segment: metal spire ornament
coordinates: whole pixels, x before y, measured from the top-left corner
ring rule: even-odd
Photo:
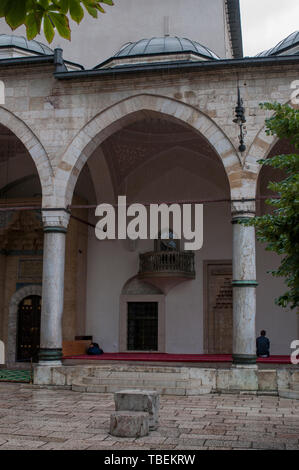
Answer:
[[[245,109],[243,105],[243,100],[241,97],[240,93],[240,89],[238,86],[238,98],[237,105],[235,109],[236,118],[232,121],[237,124],[238,124],[240,129],[239,142],[240,142],[239,149],[240,152],[245,152],[246,148],[244,141],[245,132],[244,123],[246,122],[245,115]]]

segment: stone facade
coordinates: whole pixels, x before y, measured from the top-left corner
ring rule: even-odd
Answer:
[[[229,185],[230,197],[235,200],[256,198],[260,165],[256,162],[262,157],[266,157],[276,142],[274,138],[265,134],[264,120],[269,114],[259,107],[259,103],[267,101],[290,102],[290,83],[297,78],[299,66],[298,62],[290,64],[286,60],[285,64],[265,63],[256,64],[244,63],[240,68],[236,63],[212,68],[161,71],[88,77],[64,80],[60,75],[54,76],[54,64],[38,64],[27,66],[16,65],[1,68],[1,76],[6,88],[6,102],[0,109],[0,124],[10,129],[23,144],[34,162],[41,183],[45,238],[53,240],[44,246],[44,254],[43,315],[56,319],[54,323],[43,328],[43,348],[60,350],[62,339],[73,339],[75,332],[84,329],[84,287],[81,296],[76,294],[76,288],[84,282],[84,261],[81,265],[80,274],[76,281],[79,245],[85,246],[84,233],[79,236],[74,234],[69,226],[69,240],[66,244],[66,272],[64,290],[64,235],[52,231],[66,232],[67,224],[60,220],[74,200],[74,189],[84,165],[89,163],[104,141],[125,127],[135,123],[142,118],[162,118],[180,124],[193,131],[203,142],[207,142],[223,168]],[[233,277],[236,282],[234,298],[234,352],[238,360],[254,356],[255,320],[254,314],[248,317],[250,311],[255,312],[255,243],[253,230],[234,225]],[[238,127],[233,121],[239,85],[246,112],[246,152],[239,152]],[[245,202],[232,204],[232,216],[254,214],[255,208]],[[7,290],[6,312],[15,288]],[[46,303],[57,313],[46,314]],[[59,329],[63,312],[63,335]],[[3,285],[3,274],[0,274],[0,290]],[[54,256],[58,249],[61,257]],[[48,221],[56,215],[58,220]],[[230,373],[239,375],[238,370]]]
[[[146,77],[115,78],[114,82],[100,78],[65,81],[54,79],[52,68],[38,66],[21,69],[22,73],[16,75],[16,68],[1,69],[1,75],[6,87],[6,105],[1,107],[0,122],[11,130],[24,144],[36,164],[43,192],[43,207],[66,207],[71,201],[78,175],[89,157],[105,139],[130,122],[134,122],[138,113],[157,113],[174,118],[188,125],[207,139],[221,159],[229,179],[232,197],[238,198],[255,196],[259,167],[257,160],[267,155],[274,143],[273,137],[265,136],[264,121],[268,114],[259,108],[259,103],[269,101],[290,102],[290,83],[296,79],[298,65],[284,66],[262,66],[239,70],[233,67],[217,72],[206,71],[184,74],[169,73],[166,81],[164,76],[156,73]],[[238,128],[233,122],[238,82],[240,84],[247,120],[246,153],[238,153]]]

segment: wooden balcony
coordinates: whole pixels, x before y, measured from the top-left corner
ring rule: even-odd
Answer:
[[[148,278],[150,280],[161,278],[166,278],[180,280],[182,281],[195,278],[194,258],[194,253],[190,251],[154,251],[140,254],[140,260],[139,277],[144,279]]]

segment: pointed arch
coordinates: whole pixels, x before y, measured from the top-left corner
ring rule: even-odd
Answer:
[[[278,140],[277,136],[271,135],[266,135],[266,125],[264,125],[257,134],[249,150],[245,160],[245,168],[258,175],[262,166],[257,161],[263,158],[266,158],[271,150]]]
[[[24,145],[35,164],[40,181],[42,189],[43,200],[47,200],[51,196],[53,188],[53,170],[48,156],[46,151],[35,134],[33,132],[21,119],[6,109],[0,106],[0,123],[12,132],[22,143]]]
[[[79,132],[68,147],[58,167],[55,179],[55,191],[56,205],[60,207],[66,207],[71,201],[75,185],[79,174],[89,157],[94,151],[105,139],[124,126],[134,122],[141,117],[147,117],[154,114],[160,114],[175,119],[199,132],[211,145],[220,158],[228,176],[237,170],[241,170],[241,164],[237,152],[229,139],[213,120],[197,109],[189,105],[164,96],[145,94],[140,94],[125,99],[102,111],[89,121]]]

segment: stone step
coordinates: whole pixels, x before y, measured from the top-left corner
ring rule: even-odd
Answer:
[[[108,378],[113,378],[117,379],[126,376],[126,378],[133,381],[136,380],[146,378],[149,380],[153,379],[154,380],[158,380],[163,379],[166,377],[172,380],[180,380],[188,378],[186,374],[180,373],[155,373],[143,371],[144,372],[134,372],[136,373],[128,372],[112,372],[98,373],[94,374],[90,373],[85,377],[89,377],[102,380]]]
[[[135,386],[140,386],[144,387],[145,385],[149,387],[155,386],[168,387],[186,387],[190,384],[190,380],[183,379],[177,380],[167,377],[155,379],[152,378],[150,379],[144,376],[139,378],[134,379],[134,381],[130,380],[124,373],[122,377],[106,377],[102,378],[96,377],[82,377],[82,383],[89,385],[106,385],[121,384],[125,387],[130,387],[132,382],[133,382]],[[200,381],[196,383],[200,386],[201,385]]]
[[[72,385],[72,390],[77,392],[98,393],[113,393],[122,389],[125,387],[130,387],[130,389],[139,390],[140,386],[133,385],[126,383],[127,384],[122,383],[111,385],[113,384],[101,385],[96,385],[86,384],[82,382],[74,382]],[[155,390],[163,395],[187,395],[187,389],[185,388],[171,387],[151,386],[151,389]]]
[[[281,389],[277,391],[280,397],[285,398],[295,399],[299,399],[299,390],[285,389]]]
[[[107,377],[114,376],[119,377],[123,374],[126,374],[127,377],[133,378],[138,377],[145,374],[153,376],[160,376],[164,374],[168,374],[180,378],[185,376],[188,377],[184,370],[180,369],[160,368],[162,369],[156,368],[154,371],[153,368],[147,368],[143,367],[131,369],[129,368],[102,368],[98,367],[100,368],[88,369],[88,376],[99,377]]]

